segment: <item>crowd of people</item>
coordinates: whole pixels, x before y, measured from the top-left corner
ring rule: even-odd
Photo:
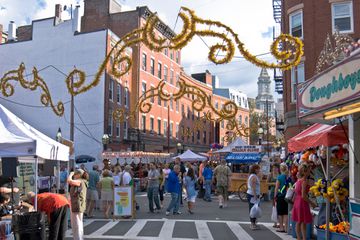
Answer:
[[[50,225],[50,233],[51,239],[64,239],[67,222],[66,213],[70,207],[71,226],[74,239],[83,239],[83,217],[92,218],[96,209],[101,209],[104,218],[111,218],[113,213],[114,188],[118,186],[133,186],[135,174],[131,165],[122,166],[106,164],[102,170],[95,164],[90,172],[82,167],[67,174],[61,173],[61,182],[64,187],[64,178],[69,186],[69,199],[60,194],[54,193],[41,193],[37,195],[37,205],[39,210],[47,214]],[[170,163],[150,163],[141,167],[146,184],[149,214],[162,212],[166,215],[181,215],[180,206],[186,201],[188,214],[196,213],[196,200],[201,198],[206,202],[212,202],[212,191],[214,187],[218,200],[218,208],[226,208],[229,195],[228,190],[231,183],[232,171],[223,159],[216,167],[209,161],[198,163],[183,162],[178,158]],[[278,232],[288,232],[288,214],[291,210],[292,219],[296,224],[296,232],[299,239],[306,239],[306,224],[311,223],[313,219],[309,208],[317,205],[308,197],[309,185],[308,179],[312,168],[305,164],[300,165],[296,178],[288,172],[288,166],[284,163],[274,163],[267,181],[269,185],[269,196],[276,210],[277,220],[274,225]],[[261,194],[260,190],[261,168],[259,164],[252,164],[249,169],[249,176],[247,180],[247,195],[250,213],[255,204],[260,204]],[[0,219],[11,219],[11,211],[5,206],[9,205],[11,189],[7,187],[1,187],[0,202]],[[33,208],[35,194],[31,192],[20,202],[20,207]],[[255,230],[259,229],[256,217],[250,217],[251,229]],[[294,194],[291,199],[286,198],[288,189],[294,186]],[[170,199],[168,205],[164,206],[164,194],[169,195]],[[20,191],[15,187],[14,192]]]

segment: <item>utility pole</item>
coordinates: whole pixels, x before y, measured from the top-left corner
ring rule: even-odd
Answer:
[[[170,103],[169,101],[168,108],[168,115],[167,130],[167,143],[168,153],[170,153]]]
[[[71,109],[70,116],[70,141],[72,141],[74,145],[74,97],[71,93],[71,97],[70,108]],[[74,80],[72,75],[70,85],[71,85],[71,89],[73,89],[73,84]],[[70,168],[75,167],[75,158],[71,163]]]
[[[269,146],[269,114],[268,103],[268,99],[266,99],[266,121],[267,127],[266,125],[267,132],[265,133],[267,133],[266,137],[267,141],[267,154],[268,158],[270,157]]]

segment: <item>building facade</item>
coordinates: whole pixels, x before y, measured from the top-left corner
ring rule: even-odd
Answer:
[[[70,139],[70,120],[71,116],[70,95],[65,82],[66,76],[75,68],[84,71],[86,75],[86,84],[94,80],[94,77],[109,51],[112,43],[118,41],[119,37],[108,29],[89,32],[82,31],[79,24],[80,20],[79,14],[74,12],[74,20],[62,21],[58,12],[55,17],[33,21],[30,27],[21,27],[30,29],[30,35],[17,35],[15,39],[0,45],[0,55],[9,57],[0,59],[0,75],[3,76],[7,71],[17,69],[20,63],[24,63],[26,67],[26,81],[34,80],[30,70],[35,66],[39,72],[39,76],[43,79],[47,86],[54,104],[61,100],[64,104],[64,115],[60,117],[56,115],[50,107],[43,106],[40,101],[40,97],[43,92],[39,87],[35,92],[22,88],[19,83],[10,82],[15,85],[14,96],[1,99],[0,102],[22,119],[42,132],[55,138],[57,132],[60,127],[63,138]],[[130,105],[131,72],[119,79],[110,74],[110,62],[101,77],[98,85],[86,92],[74,97],[74,133],[75,155],[90,155],[100,159],[103,146],[101,141],[108,124],[109,113],[104,110],[115,106],[128,109]],[[116,125],[111,126],[113,134],[113,140],[118,142],[117,148],[126,148],[126,145],[122,146],[123,139],[127,137],[127,128],[126,124],[118,128]],[[125,54],[132,55],[129,47]],[[79,80],[74,76],[74,82]],[[80,11],[77,7],[74,11]]]
[[[257,84],[258,84],[258,94],[256,98],[256,108],[264,111],[265,114],[268,114],[269,117],[275,117],[274,100],[273,96],[271,93],[271,82],[270,77],[266,69],[263,68],[260,73]]]
[[[5,43],[7,39],[7,34],[3,31],[4,29],[3,30],[3,26],[4,25],[0,24],[0,44],[3,43]]]
[[[344,33],[348,34],[355,39],[360,37],[360,2],[355,0],[339,0],[317,1],[291,0],[274,0],[274,14],[275,20],[281,24],[282,33],[288,33],[302,39],[304,43],[304,55],[300,64],[296,67],[284,72],[283,76],[284,94],[283,92],[285,124],[285,140],[289,139],[301,131],[308,123],[298,119],[296,110],[297,84],[301,83],[309,79],[315,75],[316,65],[320,53],[324,47],[324,43],[328,34],[332,35],[337,28],[340,33]]]

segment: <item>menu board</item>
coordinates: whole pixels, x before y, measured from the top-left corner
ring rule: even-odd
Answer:
[[[133,216],[133,188],[130,186],[126,186],[124,187],[115,187],[114,190],[114,216]]]

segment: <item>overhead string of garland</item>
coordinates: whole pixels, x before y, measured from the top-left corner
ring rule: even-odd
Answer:
[[[120,77],[129,72],[132,66],[132,61],[131,57],[125,54],[126,49],[136,44],[141,43],[145,44],[149,49],[159,52],[166,48],[177,50],[184,48],[192,39],[195,36],[216,38],[221,41],[209,47],[208,59],[215,64],[222,64],[229,63],[234,57],[236,46],[245,59],[259,67],[264,68],[277,68],[283,70],[287,70],[299,64],[303,53],[303,44],[301,40],[288,34],[281,34],[272,44],[270,48],[270,53],[277,59],[273,62],[268,62],[260,59],[248,51],[240,40],[238,36],[231,28],[220,22],[209,20],[205,20],[197,16],[195,12],[182,6],[179,16],[183,23],[182,29],[179,34],[167,38],[155,35],[156,29],[161,22],[156,14],[152,14],[148,17],[144,26],[134,30],[121,38],[113,47],[100,66],[93,80],[86,84],[86,75],[84,71],[75,69],[68,74],[65,81],[69,94],[75,96],[88,91],[97,86],[110,61],[111,56],[114,56],[114,60],[111,66],[111,74],[115,77]],[[174,93],[166,93],[164,90],[165,82],[161,81],[153,92],[148,91],[139,99],[133,112],[128,112],[123,109],[114,109],[113,116],[116,121],[122,122],[135,117],[137,112],[148,113],[151,109],[151,104],[146,102],[147,99],[157,96],[163,101],[178,100],[186,94],[192,94],[197,97],[192,104],[192,108],[197,111],[202,112],[207,106],[207,112],[204,113],[204,120],[220,122],[224,120],[228,121],[226,126],[227,130],[232,131],[238,136],[249,136],[249,129],[242,125],[240,127],[236,120],[236,116],[238,109],[235,103],[231,101],[226,102],[222,109],[218,110],[213,105],[210,97],[201,89],[195,86],[188,84],[183,81],[178,82],[180,87],[178,91]],[[35,67],[33,68],[34,80],[30,82],[26,81],[24,77],[25,64],[21,63],[18,69],[7,72],[0,80],[0,85],[1,91],[4,96],[8,97],[14,94],[14,86],[9,81],[18,81],[23,88],[33,91],[40,87],[44,92],[41,96],[41,103],[47,106],[50,105],[56,115],[61,116],[64,114],[64,105],[60,100],[55,106],[45,81],[39,75]],[[122,65],[126,65],[123,70],[118,67]],[[219,56],[220,50],[224,55]]]

